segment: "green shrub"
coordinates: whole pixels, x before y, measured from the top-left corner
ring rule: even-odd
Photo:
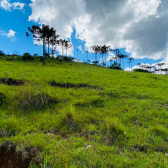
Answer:
[[[72,57],[71,57],[59,55],[59,56],[56,57],[57,60],[62,61],[70,62],[74,60],[76,58]]]
[[[142,69],[134,69],[135,72],[140,72],[151,73],[150,71]]]
[[[33,61],[34,59],[34,57],[29,54],[31,53],[24,53],[22,59],[24,61]]]
[[[0,50],[0,56],[4,56],[6,54],[4,52]]]
[[[7,56],[5,59],[8,61],[14,61],[14,57],[12,56]]]
[[[117,70],[121,70],[123,69],[119,66],[111,66],[108,68]]]

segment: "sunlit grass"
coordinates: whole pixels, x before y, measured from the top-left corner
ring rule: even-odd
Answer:
[[[18,151],[22,151],[24,157],[27,157],[26,149],[36,149],[34,161],[39,160],[44,167],[67,167],[164,167],[168,166],[167,158],[168,148],[168,85],[167,87],[168,80],[167,76],[134,72],[127,72],[109,69],[94,65],[73,62],[69,63],[63,62],[47,62],[45,66],[41,66],[41,62],[30,62],[4,61],[0,60],[0,78],[6,78],[21,79],[25,81],[25,84],[21,86],[11,86],[0,83],[0,142],[2,146],[7,141],[15,143]],[[79,84],[84,84],[97,87],[74,87],[70,88],[62,87],[55,87],[50,85],[51,80],[63,84],[70,83],[76,86]],[[35,166],[32,161],[31,167]]]

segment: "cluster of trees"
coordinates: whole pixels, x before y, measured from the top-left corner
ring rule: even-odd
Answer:
[[[6,54],[4,52],[0,50],[0,56],[4,56]]]
[[[55,30],[52,26],[51,28],[47,25],[42,24],[42,28],[37,25],[33,25],[30,27],[28,27],[28,32],[26,32],[26,36],[31,38],[32,39],[37,41],[36,45],[39,45],[41,42],[43,45],[43,65],[45,65],[45,57],[50,57],[50,56],[54,57],[54,55],[57,50],[57,46],[61,46],[62,50],[62,55],[57,58],[67,61],[71,61],[75,59],[73,57],[67,58],[67,53],[68,49],[72,47],[72,42],[65,39],[59,39],[59,35],[56,34],[57,30]],[[109,67],[113,69],[124,69],[124,59],[127,59],[129,64],[129,68],[132,69],[132,63],[134,60],[133,56],[128,58],[128,56],[123,54],[120,49],[111,49],[110,46],[104,45],[94,45],[90,46],[90,48],[95,54],[95,60],[91,63],[96,64],[100,63],[97,59],[97,55],[101,53],[102,59],[101,63],[99,64],[107,68],[107,53],[112,53],[114,54],[113,58],[111,55],[108,60],[109,62],[110,60],[110,65]],[[163,69],[162,66],[166,63],[158,63],[154,65],[145,65],[141,63],[138,63],[139,67],[139,69],[135,69],[135,71],[154,72],[161,72],[166,71],[164,72],[168,73],[168,68]],[[27,60],[32,61],[36,57],[32,57],[29,53],[24,53],[22,60]],[[89,58],[88,60],[89,49],[84,51],[87,53],[87,62],[90,62]],[[0,56],[4,56],[5,54],[4,52],[0,50]],[[45,49],[46,44],[48,47],[48,53]],[[66,50],[66,56],[64,56],[64,50]],[[78,52],[79,50],[77,48],[77,59],[78,57]],[[50,52],[50,45],[52,49],[51,54]],[[37,53],[36,55],[33,56],[37,56]]]
[[[71,42],[65,39],[58,39],[59,37],[60,36],[56,34],[57,29],[56,31],[52,26],[50,29],[49,25],[46,25],[42,24],[42,27],[40,27],[37,25],[32,25],[32,27],[28,27],[28,32],[26,32],[26,36],[32,38],[30,39],[36,40],[38,44],[35,45],[37,45],[41,43],[43,44],[43,65],[45,65],[45,56],[50,56],[49,48],[51,45],[52,49],[52,53],[51,54],[53,58],[55,51],[56,53],[57,47],[57,46],[61,46],[62,48],[62,56],[64,56],[64,47],[66,50],[66,56],[67,54],[67,50],[72,47],[72,46]],[[46,55],[45,49],[45,45],[47,44],[48,46],[48,52]]]
[[[53,47],[52,48],[52,52],[51,55],[53,56],[57,49],[57,46],[61,46],[62,48],[62,56],[64,56],[64,49],[66,49],[66,57],[67,55],[67,50],[72,47],[72,42],[64,39],[58,39],[59,37],[60,36],[56,34],[57,30],[55,30],[52,26],[51,28],[47,25],[42,24],[42,28],[37,25],[33,25],[32,27],[28,27],[28,31],[30,32],[26,32],[26,36],[32,38],[32,39],[37,41],[40,45],[41,42],[43,45],[43,65],[45,65],[45,58],[46,56],[50,56],[49,50],[49,46]],[[121,67],[121,61],[124,69],[124,63],[123,59],[126,58],[127,58],[127,55],[122,54],[120,50],[121,49],[111,49],[110,46],[104,45],[103,46],[99,45],[93,45],[89,48],[95,53],[95,61],[93,61],[93,64],[98,64],[99,62],[97,59],[97,54],[101,54],[102,56],[102,60],[100,64],[101,65],[107,67],[107,58],[106,60],[107,53],[112,52],[115,54],[115,57],[110,57],[110,61],[109,59],[112,69],[114,67]],[[128,58],[130,66],[132,67],[132,64],[131,64],[134,59],[131,57],[132,58]],[[46,43],[48,46],[48,52],[46,55],[45,51],[45,47]],[[89,62],[88,57],[89,50],[86,50],[87,54],[87,62]],[[78,52],[79,50],[77,48],[77,59],[78,57]],[[118,59],[118,63],[117,61]],[[113,65],[112,63],[113,61]]]
[[[142,72],[143,71],[144,72],[156,73],[160,74],[158,73],[162,74],[162,72],[166,72],[167,75],[168,71],[168,68],[162,68],[163,64],[164,65],[166,64],[163,62],[159,62],[161,63],[158,63],[154,65],[145,65],[141,63],[138,63],[139,69],[140,70],[136,69],[134,70],[137,71],[141,71]]]
[[[102,56],[102,64],[101,62],[102,66],[105,66],[106,68],[106,55],[109,51],[110,50],[110,46],[102,45],[104,46],[98,45],[94,45],[90,47],[91,49],[95,54],[95,61],[93,61],[94,64],[98,64],[100,62],[98,61],[97,60],[97,54],[101,54]],[[103,56],[105,55],[105,60]]]
[[[111,49],[110,46],[104,45],[103,46],[99,45],[94,45],[90,47],[91,49],[95,54],[95,61],[93,61],[94,64],[98,64],[100,62],[98,61],[97,60],[97,54],[101,54],[102,56],[102,60],[101,65],[107,67],[107,60],[106,56],[108,52],[109,53],[111,52],[116,56],[112,57],[111,55],[109,60],[110,62],[110,67],[116,69],[121,69],[121,62],[124,70],[124,60],[122,59],[128,58],[129,62],[128,62],[131,67],[132,67],[132,61],[135,59],[131,57],[129,59],[128,56],[123,54],[120,49],[116,48],[118,49]],[[88,58],[88,50],[86,51],[87,53],[87,60]],[[117,67],[119,68],[116,68]]]

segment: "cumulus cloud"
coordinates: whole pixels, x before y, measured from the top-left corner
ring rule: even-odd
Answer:
[[[4,33],[6,32],[0,30],[0,35],[3,36],[7,36],[7,38],[11,38],[11,39],[13,42],[15,38],[15,34],[16,32],[10,29],[8,33]]]
[[[9,34],[8,32],[7,35],[8,39],[10,37],[14,37],[16,32],[12,31],[14,30],[9,30]]]
[[[13,8],[16,9],[22,10],[25,5],[24,3],[17,2],[13,2],[15,3],[12,3]]]
[[[11,6],[12,6],[9,2],[8,0],[1,0],[0,5],[0,6],[6,10],[10,11]]]
[[[12,3],[11,4],[9,0],[1,0],[0,3],[0,7],[4,8],[6,10],[11,11],[11,9],[15,9],[13,10],[17,9],[22,10],[25,5],[24,3],[16,2]]]
[[[66,0],[62,1],[58,0],[32,0],[32,2],[29,6],[31,7],[32,11],[31,17],[30,15],[29,17],[29,21],[33,20],[34,21],[38,22],[41,24],[43,23],[51,26],[58,30],[59,35],[64,38],[70,38],[73,31],[72,26],[75,18],[77,18],[81,16],[82,8],[81,3],[82,5],[82,0],[70,0],[72,1]]]
[[[115,1],[109,0],[104,1],[100,0],[66,0],[62,1],[58,0],[32,0],[30,6],[32,10],[32,14],[28,17],[30,22],[32,20],[41,24],[43,23],[51,26],[58,30],[59,35],[65,38],[70,38],[73,31],[74,26],[76,30],[76,38],[86,42],[85,47],[87,48],[95,44],[104,44],[109,45],[113,48],[121,48],[125,47],[127,52],[131,53],[133,58],[142,58],[146,57],[154,59],[165,58],[167,57],[167,45],[168,15],[168,0],[119,0]]]

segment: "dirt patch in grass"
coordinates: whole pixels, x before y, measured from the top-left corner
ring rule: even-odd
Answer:
[[[78,83],[79,84],[67,83],[60,83],[53,81],[52,81],[48,84],[55,87],[71,88],[86,88],[95,89],[102,90],[100,87],[96,86],[94,86],[86,84]]]
[[[24,85],[24,80],[18,80],[10,78],[0,78],[0,83],[4,83],[3,84],[17,86]]]
[[[40,152],[36,147],[22,148],[18,150],[16,146],[13,142],[12,142],[7,141],[2,144],[1,143],[0,150],[0,168],[29,168],[30,164],[33,163],[38,166],[39,166],[41,161],[40,160]]]
[[[21,152],[20,154],[18,154],[16,153],[15,146],[13,146],[9,149],[5,147],[1,147],[0,150],[0,168],[28,168],[30,164],[31,160],[31,158],[27,159],[24,159],[23,161]]]

